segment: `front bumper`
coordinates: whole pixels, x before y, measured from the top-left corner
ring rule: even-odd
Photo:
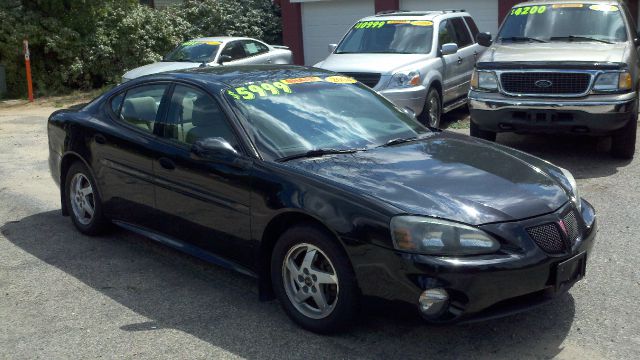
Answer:
[[[469,94],[469,105],[472,121],[482,129],[495,132],[571,133],[576,134],[603,135],[609,134],[624,127],[629,120],[638,113],[636,93],[608,95],[591,95],[581,99],[512,97],[497,93],[480,92],[471,90]]]
[[[444,289],[450,296],[444,312],[435,317],[427,317],[428,321],[441,323],[467,321],[503,316],[521,311],[547,301],[567,291],[580,278],[574,278],[558,284],[556,271],[559,264],[583,253],[590,257],[597,230],[594,209],[583,200],[582,217],[584,232],[569,251],[560,255],[550,255],[541,250],[526,233],[527,227],[557,220],[560,214],[565,212],[570,205],[566,205],[556,213],[518,222],[486,225],[481,227],[500,239],[507,237],[516,245],[508,254],[452,258],[409,254],[383,248],[367,249],[367,257],[375,256],[375,261],[366,265],[358,264],[354,266],[363,295],[412,304],[418,308],[418,300],[424,291],[430,289]]]
[[[423,86],[417,86],[408,88],[385,89],[378,92],[400,108],[410,108],[418,117],[423,111],[426,99],[427,89]]]

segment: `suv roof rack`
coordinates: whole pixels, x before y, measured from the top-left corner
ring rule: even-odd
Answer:
[[[438,13],[442,14],[462,12],[466,12],[466,9],[447,9],[443,10],[421,11],[399,10],[385,10],[377,12],[374,16],[381,16],[392,15],[396,14],[402,16],[417,16],[434,14],[438,14]]]
[[[375,14],[376,16],[381,15],[391,14],[395,13],[399,13],[408,12],[408,10],[384,10],[380,11]]]

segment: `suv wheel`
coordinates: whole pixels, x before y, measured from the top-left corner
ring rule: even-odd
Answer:
[[[76,228],[81,232],[88,235],[96,235],[102,232],[106,226],[107,222],[102,211],[102,203],[94,180],[86,166],[80,162],[75,162],[70,168],[66,176],[65,187],[65,197],[66,205],[69,210],[72,220]]]
[[[612,145],[611,152],[613,156],[624,159],[632,159],[635,153],[635,149],[638,123],[638,116],[636,113],[627,123],[625,126],[612,136]]]
[[[286,231],[277,242],[272,257],[271,272],[274,290],[284,310],[292,320],[305,329],[320,333],[329,333],[346,327],[354,317],[356,313],[359,295],[356,279],[347,256],[333,238],[314,226],[297,226]]]
[[[470,122],[470,135],[473,137],[480,138],[489,141],[495,142],[497,136],[496,132],[488,131],[480,129],[478,125],[471,119]]]
[[[439,128],[442,112],[442,103],[440,95],[436,88],[430,88],[427,95],[423,111],[419,117],[420,122],[427,126],[431,128]]]

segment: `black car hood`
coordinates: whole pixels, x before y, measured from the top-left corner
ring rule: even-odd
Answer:
[[[448,133],[433,133],[424,140],[352,154],[334,155],[319,158],[290,161],[287,165],[317,176],[345,185],[360,191],[363,195],[372,196],[393,205],[403,212],[442,218],[475,225],[523,219],[553,212],[570,199],[562,186],[543,170],[527,162],[511,151],[507,152],[492,144],[469,137]]]

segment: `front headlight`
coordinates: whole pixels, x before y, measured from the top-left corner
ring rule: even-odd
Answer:
[[[482,71],[474,70],[471,81],[471,87],[473,90],[490,91],[498,91],[498,81],[495,72],[489,71]]]
[[[419,71],[408,71],[395,73],[392,77],[388,86],[388,88],[401,88],[418,86],[422,83]]]
[[[575,179],[571,172],[566,169],[562,168],[560,168],[560,169],[567,180],[570,187],[571,195],[571,200],[579,211],[581,211],[581,203],[580,196],[576,180]]]
[[[602,73],[597,77],[593,87],[594,91],[616,91],[631,90],[633,85],[632,78],[630,73],[626,71],[622,72],[606,72]]]
[[[444,220],[417,216],[396,216],[391,221],[391,231],[395,248],[402,251],[431,255],[458,256],[495,253],[500,247],[499,242],[482,230],[469,226]]]

